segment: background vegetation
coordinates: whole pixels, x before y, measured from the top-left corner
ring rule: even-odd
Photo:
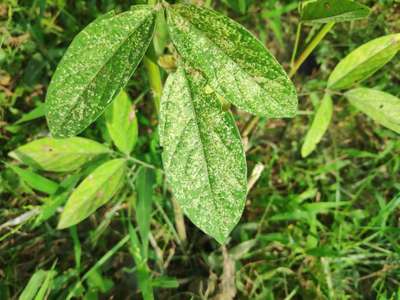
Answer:
[[[345,99],[335,98],[333,122],[317,151],[304,160],[300,155],[300,148],[316,107],[323,95],[324,82],[339,60],[358,46],[374,38],[390,33],[400,32],[400,2],[388,0],[360,1],[372,8],[372,14],[366,20],[337,24],[294,78],[299,96],[300,113],[295,119],[285,120],[252,119],[250,115],[238,112],[236,116],[247,151],[250,179],[254,183],[249,193],[245,212],[226,247],[222,247],[205,235],[185,219],[183,228],[163,178],[157,134],[157,118],[154,111],[145,68],[141,65],[126,89],[136,106],[140,137],[132,156],[156,167],[155,185],[152,194],[150,247],[148,265],[151,271],[156,299],[297,299],[400,299],[400,242],[399,238],[400,170],[400,141],[397,134],[382,127],[347,104]],[[43,294],[51,299],[64,299],[73,292],[79,299],[140,299],[134,247],[126,238],[131,224],[139,224],[132,209],[137,192],[121,193],[86,221],[69,230],[57,230],[58,212],[48,219],[39,219],[43,210],[53,199],[34,189],[14,171],[16,163],[7,154],[20,145],[49,134],[43,114],[43,103],[50,78],[69,43],[82,28],[98,16],[112,9],[123,10],[136,3],[129,1],[5,0],[0,7],[0,299],[17,299],[33,275],[42,279]],[[222,2],[198,1],[228,15],[244,25],[259,38],[288,70],[298,20],[297,1],[270,0],[256,1],[223,0]],[[400,96],[400,61],[397,57],[366,82],[366,86],[384,90],[396,96]],[[105,129],[104,117],[100,119],[81,135],[111,145],[111,141]],[[45,176],[60,183],[62,178],[50,173]],[[302,35],[306,38],[312,27],[303,27]]]

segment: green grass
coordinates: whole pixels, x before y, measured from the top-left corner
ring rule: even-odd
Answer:
[[[323,83],[337,62],[354,48],[371,39],[390,32],[400,32],[400,6],[393,1],[361,1],[374,8],[370,20],[337,25],[313,54],[316,65],[301,69],[294,79],[299,94],[300,112],[296,118],[289,120],[257,120],[256,126],[250,125],[252,118],[243,112],[236,114],[239,127],[245,137],[250,175],[257,164],[263,164],[264,169],[249,193],[244,214],[225,248],[220,246],[185,219],[183,224],[163,177],[154,111],[145,68],[141,66],[126,88],[138,108],[139,140],[132,156],[155,167],[151,170],[144,165],[132,162],[129,174],[132,187],[122,190],[107,206],[100,209],[86,221],[68,230],[56,230],[60,208],[67,196],[49,197],[43,192],[38,192],[16,175],[16,163],[6,155],[18,146],[49,134],[41,108],[49,80],[66,47],[77,32],[95,17],[113,8],[124,10],[131,4],[124,1],[6,1],[0,5],[0,216],[0,299],[24,299],[66,299],[73,296],[84,299],[141,299],[143,293],[149,299],[190,299],[230,299],[233,294],[239,299],[400,299],[400,242],[399,238],[400,172],[400,140],[396,134],[380,126],[348,105],[345,99],[335,96],[333,122],[317,150],[306,159],[301,158],[300,149],[312,118],[314,108],[323,95]],[[232,2],[230,7],[222,2],[210,2],[213,7],[230,15],[258,35],[285,66],[289,64],[297,23],[297,13],[292,1],[269,1],[253,3],[243,12],[244,4]],[[400,96],[400,61],[398,57],[366,82],[367,86],[380,88],[395,95]],[[111,145],[103,118],[84,132],[83,136]],[[66,178],[49,174],[42,175],[64,187],[74,187],[85,176],[76,174]],[[154,172],[155,189],[150,191],[142,177]],[[278,8],[279,14],[271,14],[272,8]],[[303,33],[305,37],[310,29],[306,27]]]

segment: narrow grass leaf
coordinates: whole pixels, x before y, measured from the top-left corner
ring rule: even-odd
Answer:
[[[356,2],[357,1],[343,0],[319,0],[315,1],[312,1],[305,4],[302,9],[301,20],[308,23],[317,23],[340,22],[351,21],[366,18],[370,13],[370,9],[366,6]]]
[[[29,300],[34,299],[43,283],[45,280],[47,275],[47,271],[40,269],[35,272],[30,279],[28,283],[22,292],[18,299],[21,300]]]
[[[327,130],[331,121],[332,116],[333,112],[333,106],[332,99],[330,95],[326,94],[322,100],[320,105],[317,110],[313,121],[306,135],[305,140],[302,146],[301,150],[301,154],[303,158],[307,157],[309,155],[313,152]]]
[[[46,276],[45,279],[41,285],[40,289],[39,290],[34,299],[35,300],[44,300],[48,299],[48,296],[51,290],[54,277],[56,276],[57,272],[53,270],[51,270],[46,272]]]
[[[155,179],[154,171],[148,168],[142,168],[139,173],[136,180],[137,197],[136,214],[136,218],[141,238],[143,255],[144,259],[147,259],[148,253],[148,243],[150,228],[150,224],[152,208],[152,204],[153,186]]]
[[[372,89],[364,88],[356,88],[358,89],[353,89],[345,93],[345,97],[349,100],[349,102],[359,110],[367,115],[375,121],[380,124],[400,134],[400,99],[390,94],[380,91]]]
[[[89,216],[101,206],[107,202],[112,198],[122,185],[125,173],[125,169],[126,163],[124,159],[114,159],[103,164],[96,169],[86,178],[82,182],[74,191],[68,200],[61,215],[60,220],[58,225],[58,229],[62,229],[77,224]]]
[[[187,71],[180,67],[176,73],[169,75],[161,102],[160,125],[160,140],[163,147],[163,162],[167,177],[176,198],[186,215],[203,231],[216,239],[219,243],[224,243],[229,234],[240,218],[245,204],[247,190],[247,172],[245,156],[239,133],[233,118],[230,112],[222,110],[219,100],[206,84],[206,80],[198,73],[193,70]]]
[[[10,165],[9,164],[10,167],[20,178],[22,180],[30,187],[36,190],[51,195],[53,194],[57,191],[59,184],[49,179],[38,174],[27,169],[23,169],[16,166]]]
[[[178,4],[170,6],[168,10],[168,24],[172,41],[180,55],[189,66],[200,71],[213,89],[227,100],[241,109],[254,114],[273,118],[284,117],[293,117],[297,110],[297,98],[295,88],[280,64],[260,42],[242,26],[229,18],[212,10],[197,7],[192,5]]]
[[[126,92],[122,91],[105,111],[106,126],[109,133],[116,147],[123,153],[128,154],[132,151],[137,141],[138,133],[138,124],[136,116],[135,109],[131,102],[130,98]]]
[[[368,78],[392,59],[400,49],[400,34],[391,34],[370,41],[357,48],[340,61],[331,74],[328,80],[328,88],[335,89],[344,89],[350,87],[355,83],[359,82]]]
[[[77,137],[72,137],[65,139],[43,138],[24,145],[9,153],[9,156],[37,169],[54,172],[70,172],[80,168],[82,166],[97,156],[110,152],[108,148],[94,141],[88,139]]]
[[[140,291],[142,295],[144,300],[154,300],[154,294],[152,286],[152,280],[150,272],[147,263],[146,259],[143,257],[141,249],[143,249],[143,247],[139,240],[135,230],[130,222],[128,225],[130,241],[130,251],[133,258],[135,262],[136,268],[136,274]]]
[[[110,13],[94,21],[76,36],[57,68],[49,87],[46,100],[48,124],[53,135],[57,137],[65,137],[75,135],[82,131],[98,117],[126,84],[142,58],[147,49],[153,35],[155,14],[154,8],[146,5],[137,5],[130,10],[117,15]]]

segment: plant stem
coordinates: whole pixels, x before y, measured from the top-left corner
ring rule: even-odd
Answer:
[[[160,101],[162,93],[163,87],[160,70],[159,66],[155,63],[156,57],[153,44],[151,44],[147,54],[144,58],[144,64],[148,74],[149,82],[152,92],[153,99],[155,108],[158,116],[160,110]],[[183,212],[176,200],[172,196],[171,200],[174,208],[175,224],[177,229],[179,238],[183,245],[186,241],[186,233]],[[149,4],[154,1],[157,2],[157,0],[149,0]],[[153,56],[153,60],[149,58]]]
[[[159,114],[160,108],[160,102],[163,86],[162,88],[162,83],[161,74],[158,65],[147,56],[145,56],[143,61],[149,77],[149,82],[152,93],[154,105],[156,110],[157,114]]]
[[[180,206],[173,196],[171,199],[173,206],[175,218],[177,233],[178,233],[179,239],[182,245],[185,245],[187,240],[187,235],[186,233],[184,219],[182,210]]]
[[[302,24],[300,21],[297,26],[296,35],[295,43],[294,48],[291,59],[291,63],[290,64],[291,68],[293,68],[295,59],[297,55],[298,47],[300,39],[301,34],[301,30]]]
[[[318,34],[313,39],[293,65],[289,74],[289,77],[292,78],[296,73],[300,67],[303,63],[317,46],[334,25],[336,23],[332,22],[328,22],[330,23],[325,24]]]

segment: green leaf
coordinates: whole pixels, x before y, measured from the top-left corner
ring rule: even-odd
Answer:
[[[110,106],[106,109],[105,116],[107,129],[114,143],[119,150],[128,155],[133,149],[137,141],[138,133],[138,125],[134,107],[131,102],[126,92],[122,91],[116,98]]]
[[[59,172],[69,172],[77,169],[97,156],[110,152],[108,148],[94,141],[88,139],[77,137],[72,137],[64,139],[45,138],[39,139],[22,146],[9,153],[9,156],[35,168],[41,169],[46,171]]]
[[[195,225],[221,243],[225,241],[231,231],[240,219],[246,199],[247,172],[245,156],[237,127],[230,112],[222,110],[221,103],[201,75],[193,70],[186,71],[179,67],[176,73],[170,75],[167,80],[161,102],[160,123],[160,140],[163,147],[163,162],[166,175],[176,198],[185,213]]]
[[[82,182],[74,191],[68,200],[61,215],[60,220],[58,225],[58,229],[62,229],[77,224],[89,216],[113,197],[122,185],[125,174],[125,168],[126,164],[124,159],[115,159],[105,163],[100,166],[86,178]]]
[[[17,125],[31,121],[42,117],[45,116],[45,104],[43,103],[39,103],[36,108],[25,114],[18,120],[13,124],[16,125]]]
[[[154,27],[154,10],[151,6],[143,5],[137,5],[132,10],[116,15],[110,13],[94,21],[76,36],[57,68],[49,87],[46,100],[48,124],[53,135],[59,137],[65,137],[75,135],[82,131],[97,118],[120,91],[124,87],[145,53],[153,35]]]
[[[372,89],[364,88],[356,88],[358,89],[353,89],[345,93],[345,97],[349,100],[349,102],[362,112],[369,116],[371,118],[378,123],[400,134],[400,99],[390,94],[380,91]]]
[[[171,38],[177,50],[184,60],[190,67],[200,71],[207,80],[209,85],[219,94],[241,109],[257,115],[271,117],[293,117],[297,110],[297,98],[294,86],[279,63],[259,41],[242,26],[227,17],[211,10],[190,5],[177,4],[171,6],[168,10],[168,21]]]
[[[392,59],[400,49],[400,34],[391,34],[375,39],[364,44],[353,51],[343,59],[339,63],[331,74],[328,80],[328,88],[335,89],[344,89],[350,87],[355,83],[364,80],[372,75]]]
[[[58,184],[57,183],[38,174],[26,169],[22,169],[16,166],[10,165],[10,167],[27,185],[36,190],[50,195],[55,193],[56,192],[58,188]]]
[[[332,117],[333,111],[333,106],[332,99],[330,95],[326,94],[322,100],[321,103],[316,112],[313,122],[306,135],[304,143],[301,150],[301,154],[303,158],[306,157],[314,151],[317,145],[320,141],[328,128]]]
[[[46,278],[47,274],[48,271],[42,270],[40,269],[33,274],[28,283],[24,289],[19,297],[19,300],[29,300],[34,299],[35,296]]]
[[[366,17],[370,14],[370,9],[366,6],[353,1],[347,0],[319,0],[315,1],[306,3],[302,9],[301,20],[304,22],[317,23],[340,22],[351,21],[361,19]]]
[[[153,186],[155,179],[154,171],[148,168],[144,168],[140,170],[136,180],[137,199],[136,210],[136,218],[142,243],[143,256],[146,261],[148,257],[148,245],[150,229],[150,224],[152,208],[153,194]]]

